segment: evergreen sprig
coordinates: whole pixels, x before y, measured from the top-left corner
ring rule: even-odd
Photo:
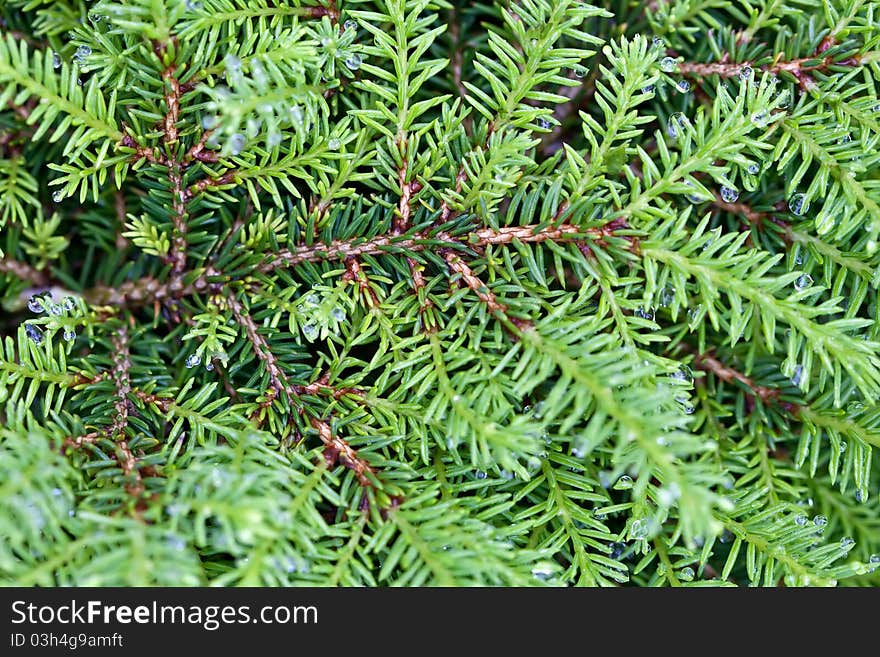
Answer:
[[[877,313],[880,224],[877,2],[833,0],[817,15],[807,2],[679,0],[627,5],[569,0],[518,0],[500,3],[451,0],[57,0],[0,1],[0,534],[0,582],[23,585],[577,585],[581,586],[878,585],[879,572],[880,326]]]

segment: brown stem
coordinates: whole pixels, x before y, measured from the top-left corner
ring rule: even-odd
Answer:
[[[506,315],[507,307],[506,305],[498,301],[496,296],[473,271],[470,267],[455,251],[450,250],[446,250],[441,253],[452,271],[460,275],[461,281],[478,296],[478,297],[487,307],[491,314],[497,314]]]
[[[587,237],[600,238],[605,235],[605,228],[581,228],[568,223],[555,227],[540,227],[531,225],[497,228],[481,228],[461,237],[455,237],[442,232],[433,235],[421,234],[406,238],[398,238],[392,235],[383,235],[365,240],[338,240],[326,245],[322,243],[298,247],[291,250],[282,250],[272,259],[259,267],[258,272],[267,273],[279,267],[291,267],[304,262],[316,262],[328,260],[343,260],[364,255],[378,255],[393,249],[420,251],[433,248],[478,247],[493,244],[507,244],[515,240],[532,243],[547,241],[571,241]]]
[[[173,405],[174,401],[172,398],[160,397],[154,394],[147,393],[139,389],[133,390],[133,394],[145,403],[155,406],[164,413],[167,413]]]
[[[130,351],[130,340],[127,327],[123,324],[115,333],[111,339],[114,349],[112,356],[114,364],[112,375],[114,379],[116,391],[116,400],[114,404],[116,415],[108,432],[115,437],[117,448],[121,456],[117,458],[125,476],[133,477],[133,481],[126,485],[126,490],[133,498],[140,499],[145,490],[142,477],[138,467],[138,459],[132,451],[125,437],[125,431],[128,425],[129,409],[130,403],[127,396],[132,392],[130,377],[131,362]]]
[[[311,424],[318,434],[325,446],[324,451],[324,457],[330,467],[334,466],[337,462],[354,472],[359,482],[362,487],[369,487],[373,485],[368,473],[375,476],[375,470],[363,459],[357,456],[357,452],[343,439],[333,435],[329,424],[313,417]]]
[[[772,223],[780,228],[783,241],[789,246],[793,243],[792,230],[790,224],[784,220],[771,213],[758,211],[747,204],[739,202],[732,203],[724,201],[716,191],[712,205],[718,209],[736,215],[740,216],[749,224],[761,229],[767,222]]]
[[[328,244],[320,243],[282,250],[255,270],[261,273],[268,273],[278,268],[290,268],[304,262],[344,261],[352,257],[393,253],[398,249],[416,252],[430,249],[451,248],[476,248],[494,244],[507,244],[516,240],[527,243],[578,241],[589,238],[601,247],[619,230],[625,228],[625,222],[616,220],[598,228],[583,228],[567,223],[555,227],[531,225],[476,229],[468,234],[455,236],[442,232],[434,234],[419,234],[408,237],[391,235],[383,235],[367,239],[337,240]],[[178,298],[204,292],[220,285],[211,282],[210,278],[219,277],[221,272],[209,268],[189,272],[193,279],[185,285],[182,276],[163,283],[149,276],[112,287],[101,285],[83,293],[89,304],[133,308],[174,298]],[[631,249],[636,250],[636,242],[632,240]]]
[[[279,394],[282,390],[292,391],[287,375],[280,368],[277,363],[277,359],[271,351],[264,337],[259,333],[258,328],[254,320],[246,311],[238,299],[231,293],[227,298],[227,304],[232,311],[237,323],[245,330],[247,337],[253,348],[256,355],[265,365],[270,378],[271,387]]]
[[[36,287],[43,287],[49,284],[49,277],[46,271],[41,269],[37,269],[23,262],[6,257],[0,258],[0,273],[9,273],[21,280],[29,283]]]
[[[186,222],[187,210],[187,198],[184,192],[182,177],[182,164],[176,154],[179,137],[177,126],[179,118],[181,87],[175,75],[177,65],[171,64],[162,72],[166,87],[165,100],[166,108],[163,139],[166,151],[166,161],[168,169],[168,178],[171,185],[173,234],[170,251],[165,260],[172,266],[172,276],[178,276],[186,269],[187,253],[187,245],[186,235],[189,229]]]
[[[713,355],[708,353],[696,353],[694,361],[695,367],[704,371],[710,372],[720,379],[726,382],[736,381],[743,385],[752,397],[760,399],[765,405],[777,400],[781,390],[760,385],[750,378],[735,369],[724,364]]]
[[[807,89],[813,82],[809,73],[816,71],[827,72],[832,65],[848,66],[852,67],[860,65],[860,57],[856,56],[846,60],[836,61],[829,55],[820,58],[815,56],[785,61],[780,61],[781,53],[779,53],[772,63],[753,67],[759,70],[774,74],[785,72],[789,73],[795,77],[802,88]],[[745,65],[753,66],[747,62],[734,63],[723,60],[709,63],[691,62],[683,62],[679,64],[678,69],[681,74],[690,77],[699,78],[711,75],[716,75],[722,78],[730,78],[738,76]]]
[[[363,398],[365,394],[363,390],[356,388],[335,388],[329,385],[329,372],[325,372],[319,379],[312,383],[305,386],[295,386],[294,389],[298,395],[324,395],[331,396],[335,399],[340,399],[344,396],[354,396]]]
[[[457,173],[454,187],[457,194],[461,191],[464,181],[467,177],[466,169],[463,164]],[[445,199],[441,205],[441,210],[440,217],[442,222],[447,222],[451,214],[451,209]]]
[[[363,270],[356,256],[348,256],[344,262],[347,271],[343,276],[343,280],[351,281],[357,284],[361,293],[367,300],[368,304],[372,307],[378,307],[380,303],[378,297],[372,287],[366,274]]]
[[[235,183],[237,174],[234,169],[223,174],[217,178],[204,178],[198,181],[184,190],[183,194],[186,201],[210,188],[217,188]]]
[[[178,297],[187,296],[197,293],[206,291],[209,287],[208,277],[217,274],[213,269],[206,270],[190,284],[184,284],[182,277],[176,277],[169,281],[163,283],[150,275],[134,281],[127,281],[116,286],[100,285],[85,292],[84,297],[88,303],[98,306],[137,307]]]
[[[189,149],[184,157],[184,164],[188,165],[194,160],[212,163],[218,161],[219,157],[218,153],[207,149],[206,143],[215,130],[208,129],[203,131],[199,141]]]

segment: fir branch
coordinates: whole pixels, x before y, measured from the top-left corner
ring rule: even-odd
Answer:
[[[876,2],[829,3],[817,14],[804,0],[748,2],[741,12],[714,0],[592,6],[579,0],[453,3],[442,0],[123,2],[89,2],[90,21],[73,4],[15,0],[0,11],[0,225],[0,483],[0,582],[16,585],[406,586],[455,585],[693,586],[877,584],[880,365],[875,309],[880,243]]]

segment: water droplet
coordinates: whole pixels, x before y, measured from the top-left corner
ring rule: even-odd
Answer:
[[[62,305],[64,310],[70,311],[74,310],[75,306],[75,302],[74,298],[70,296],[67,296],[62,299]]]
[[[692,203],[701,203],[708,199],[704,198],[701,194],[696,193],[694,194],[687,194],[686,198]],[[694,184],[687,180],[683,181],[685,185],[691,188],[695,188]],[[712,237],[706,243],[703,248],[705,251],[712,242]]]
[[[44,310],[43,306],[38,297],[36,296],[31,296],[28,301],[27,304],[29,310],[34,313],[41,314]]]
[[[314,341],[318,337],[319,333],[319,327],[314,323],[309,322],[302,326],[302,330],[305,338],[310,341]]]
[[[755,163],[753,163],[748,165],[747,170],[748,174],[754,175],[758,174],[759,170],[759,165]]]
[[[841,145],[844,144],[851,142],[852,138],[851,134],[850,133],[846,133],[839,138],[837,143]]]
[[[63,338],[65,341],[72,342],[76,337],[76,332],[72,330],[65,330],[63,333]]]
[[[53,303],[48,304],[48,314],[55,316],[59,316],[63,314],[64,310],[61,304]]]
[[[246,141],[245,136],[240,133],[235,133],[230,137],[228,142],[229,150],[232,155],[239,155],[245,147]]]
[[[83,59],[91,55],[92,49],[86,45],[82,45],[77,48],[75,55],[78,59]]]
[[[201,358],[198,353],[194,353],[187,358],[184,365],[188,368],[192,368],[198,366],[201,362]]]
[[[871,554],[869,558],[869,564],[871,564],[875,566],[880,566],[880,554]]]
[[[676,380],[683,381],[689,384],[693,382],[694,378],[692,369],[689,366],[682,364],[679,369],[675,372],[671,374],[671,378]]]
[[[809,288],[813,283],[812,277],[808,274],[803,274],[797,278],[793,286],[799,291]]]
[[[53,64],[53,68],[56,69],[60,68],[62,64],[62,60],[60,54],[56,52],[53,52],[52,59]]]
[[[278,130],[273,130],[269,132],[267,139],[267,144],[271,149],[281,144],[282,140],[282,135]]]
[[[351,70],[355,70],[359,69],[362,63],[362,57],[358,54],[351,54],[345,61],[345,65]]]
[[[768,116],[766,111],[763,111],[752,114],[751,121],[755,126],[759,128],[763,128],[767,126]]]
[[[801,216],[805,214],[809,207],[809,202],[806,198],[805,194],[801,193],[796,193],[789,199],[789,208],[792,213],[797,216]]]
[[[636,519],[631,522],[629,533],[632,538],[636,540],[640,540],[646,538],[648,534],[648,522],[644,519]]]
[[[346,20],[343,26],[346,31],[351,30],[357,29],[357,24],[354,20],[350,19]]]
[[[664,43],[663,39],[655,35],[652,39],[652,47],[659,49],[665,47],[665,43]]]
[[[552,125],[550,120],[545,117],[540,117],[538,120],[538,125],[541,129],[546,130],[550,130]]]
[[[32,341],[37,344],[41,344],[43,338],[43,334],[42,330],[36,325],[29,323],[25,323],[25,332],[27,337]]]
[[[863,503],[865,500],[865,496],[861,490],[857,490],[855,493],[855,498],[858,503]]]
[[[203,130],[211,130],[216,126],[218,121],[218,117],[214,115],[203,115],[200,122]]]
[[[677,396],[673,399],[680,405],[682,410],[685,414],[690,415],[695,412],[695,408],[690,402],[690,398],[683,396]]]
[[[670,115],[667,124],[667,134],[673,139],[683,132],[689,124],[689,119],[681,112],[677,112]]]
[[[635,314],[639,317],[651,321],[655,320],[655,312],[654,308],[648,307],[641,307],[635,310]]]
[[[850,550],[855,544],[855,540],[851,537],[845,537],[841,538],[840,543],[841,548],[845,550]]]
[[[733,188],[722,186],[720,190],[720,194],[723,200],[727,203],[732,203],[736,202],[739,196],[739,192]]]
[[[677,61],[673,58],[668,56],[661,59],[659,64],[662,71],[667,73],[671,73],[677,69]]]
[[[632,489],[633,485],[633,481],[631,477],[627,475],[622,475],[613,486],[614,490],[627,490]]]
[[[687,582],[693,581],[695,576],[695,571],[690,567],[684,567],[680,572],[678,576],[680,580]]]
[[[740,79],[744,81],[748,81],[752,77],[753,71],[752,67],[747,64],[740,68],[738,74]]]
[[[479,470],[475,472],[475,477],[480,480],[486,479],[489,475],[484,471]]]
[[[232,54],[227,54],[224,59],[225,67],[230,71],[234,72],[238,72],[241,70],[242,64],[241,60],[236,56]]]
[[[779,92],[777,99],[777,107],[781,109],[785,109],[789,107],[790,103],[790,95],[788,90],[784,89]]]
[[[823,527],[827,524],[828,520],[825,516],[821,515],[816,515],[813,519],[814,525],[818,527]]]
[[[642,93],[646,94],[653,93],[655,90],[655,85],[651,84],[648,85],[642,88]]]
[[[591,514],[595,519],[599,520],[603,520],[607,518],[607,514],[602,512],[598,508],[594,508],[593,510],[592,508]]]
[[[346,317],[346,312],[342,307],[336,306],[331,311],[331,316],[335,321],[340,322],[345,321]]]
[[[63,190],[59,189],[53,192],[52,197],[53,201],[57,203],[62,201],[64,197],[64,193]]]
[[[531,571],[532,575],[537,579],[542,581],[546,581],[551,577],[553,573],[553,569],[552,565],[548,564],[537,564]]]
[[[794,519],[795,524],[799,526],[804,526],[806,525],[808,520],[806,515],[804,514],[798,514]]]
[[[339,139],[335,138],[331,138],[327,143],[328,149],[332,150],[336,150],[340,147],[340,143]]]
[[[205,369],[208,371],[212,371],[216,368],[215,367],[212,361],[208,360],[205,365]]]
[[[265,70],[262,64],[259,60],[253,60],[250,66],[250,71],[253,76],[256,83],[261,86],[265,85],[267,80]]]
[[[719,537],[719,542],[725,544],[731,542],[735,536],[729,530],[725,529]]]
[[[803,381],[803,369],[802,365],[798,364],[794,368],[790,380],[793,386],[799,387]]]
[[[848,445],[846,441],[841,441],[839,445],[839,451],[842,455],[847,449]]]
[[[683,79],[679,81],[676,85],[677,90],[682,93],[686,93],[690,90],[691,86],[689,81]]]
[[[660,505],[666,507],[670,507],[681,497],[681,490],[677,483],[673,482],[668,485],[669,486],[662,487],[657,490],[657,500]]]
[[[586,67],[579,65],[573,68],[574,75],[578,78],[584,78],[587,74],[588,71]]]

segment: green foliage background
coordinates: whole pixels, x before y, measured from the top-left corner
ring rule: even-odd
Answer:
[[[0,2],[0,534],[0,582],[22,585],[864,585],[880,584],[880,472],[873,455],[880,441],[877,297],[880,226],[880,39],[877,2],[854,0],[811,2],[689,0],[656,2],[353,0],[4,0]]]

